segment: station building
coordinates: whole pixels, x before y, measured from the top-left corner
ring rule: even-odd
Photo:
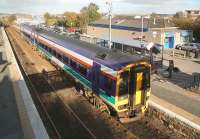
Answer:
[[[143,21],[143,29],[142,26],[142,20],[141,18],[137,19],[133,19],[113,18],[112,21],[112,41],[115,42],[122,43],[133,46],[136,45],[136,47],[140,47],[141,41],[142,40],[147,43],[152,42],[159,45],[163,45],[165,49],[169,48],[173,48],[178,44],[187,43],[192,41],[193,36],[193,32],[188,30],[182,30],[177,27],[174,26],[173,22],[169,19],[160,18],[148,19],[144,18]],[[87,30],[87,34],[94,37],[99,38],[106,40],[108,40],[109,36],[109,20],[107,19],[103,19],[96,21],[88,25]]]

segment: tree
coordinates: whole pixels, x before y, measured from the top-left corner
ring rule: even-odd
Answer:
[[[8,24],[14,24],[12,23],[16,20],[16,16],[14,15],[10,15],[7,20]]]
[[[99,8],[96,4],[92,3],[91,2],[88,6],[84,7],[80,10],[80,15],[78,17],[79,21],[78,24],[79,24],[82,31],[83,32],[87,31],[86,30],[87,25],[94,21],[99,19],[101,18],[101,14],[98,12]]]
[[[199,43],[200,41],[200,16],[194,21],[193,26],[193,34],[195,38]]]
[[[159,16],[158,15],[158,14],[153,12],[152,14],[151,12],[150,18],[153,19]]]
[[[48,20],[49,18],[50,20],[51,16],[47,11],[44,15],[45,22],[49,21]]]
[[[83,7],[80,12],[81,12],[81,15],[86,19],[84,20],[89,20],[86,22],[90,23],[101,18],[101,14],[98,12],[99,8],[96,4],[92,3],[90,3],[87,7]]]
[[[77,22],[78,14],[74,12],[66,12],[63,14],[66,20],[66,25],[67,27],[76,26],[77,24]]]
[[[175,25],[178,27],[180,27],[182,29],[192,29],[193,24],[193,20],[186,18],[174,18],[173,20]]]
[[[193,31],[193,35],[195,39],[195,40],[200,42],[200,17],[199,17],[195,20],[193,20],[189,18],[183,18],[185,17],[181,18],[176,18],[176,16],[173,20],[175,25],[180,28],[186,30],[191,30]]]
[[[176,18],[183,18],[184,16],[183,12],[181,11],[177,12],[174,16]]]

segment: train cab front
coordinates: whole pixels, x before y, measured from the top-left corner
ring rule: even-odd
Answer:
[[[147,63],[138,63],[140,64],[135,64],[129,65],[120,71],[118,72],[117,83],[116,103],[116,108],[118,112],[118,116],[121,118],[126,117],[132,118],[130,117],[138,117],[139,115],[143,115],[148,106],[148,101],[150,94],[150,65]]]

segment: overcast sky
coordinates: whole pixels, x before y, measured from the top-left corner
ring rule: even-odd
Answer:
[[[91,2],[93,2],[99,5],[101,13],[102,12],[106,12],[107,10],[106,0],[0,0],[0,13],[14,13],[18,12],[22,13],[39,14],[43,14],[44,12],[48,12],[56,14],[61,13],[65,11],[73,11],[78,12],[82,7],[87,5]],[[155,12],[160,13],[170,13],[168,14],[174,13],[177,11],[181,11],[187,9],[199,9],[200,11],[200,0],[112,0],[113,2],[113,10],[114,14],[143,14]]]

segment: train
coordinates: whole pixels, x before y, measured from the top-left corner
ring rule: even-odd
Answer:
[[[38,29],[34,26],[22,25],[18,28],[25,38],[28,39],[39,52],[62,69],[64,71],[75,79],[79,83],[82,85],[82,94],[90,94],[89,97],[97,98],[101,101],[102,105],[106,106],[110,113],[113,113],[122,118],[125,117],[136,117],[139,115],[144,114],[148,107],[148,102],[150,95],[151,90],[150,81],[151,66],[146,58],[142,57],[142,56],[124,53],[106,48],[78,40],[74,40],[62,35],[49,31],[42,29]]]

